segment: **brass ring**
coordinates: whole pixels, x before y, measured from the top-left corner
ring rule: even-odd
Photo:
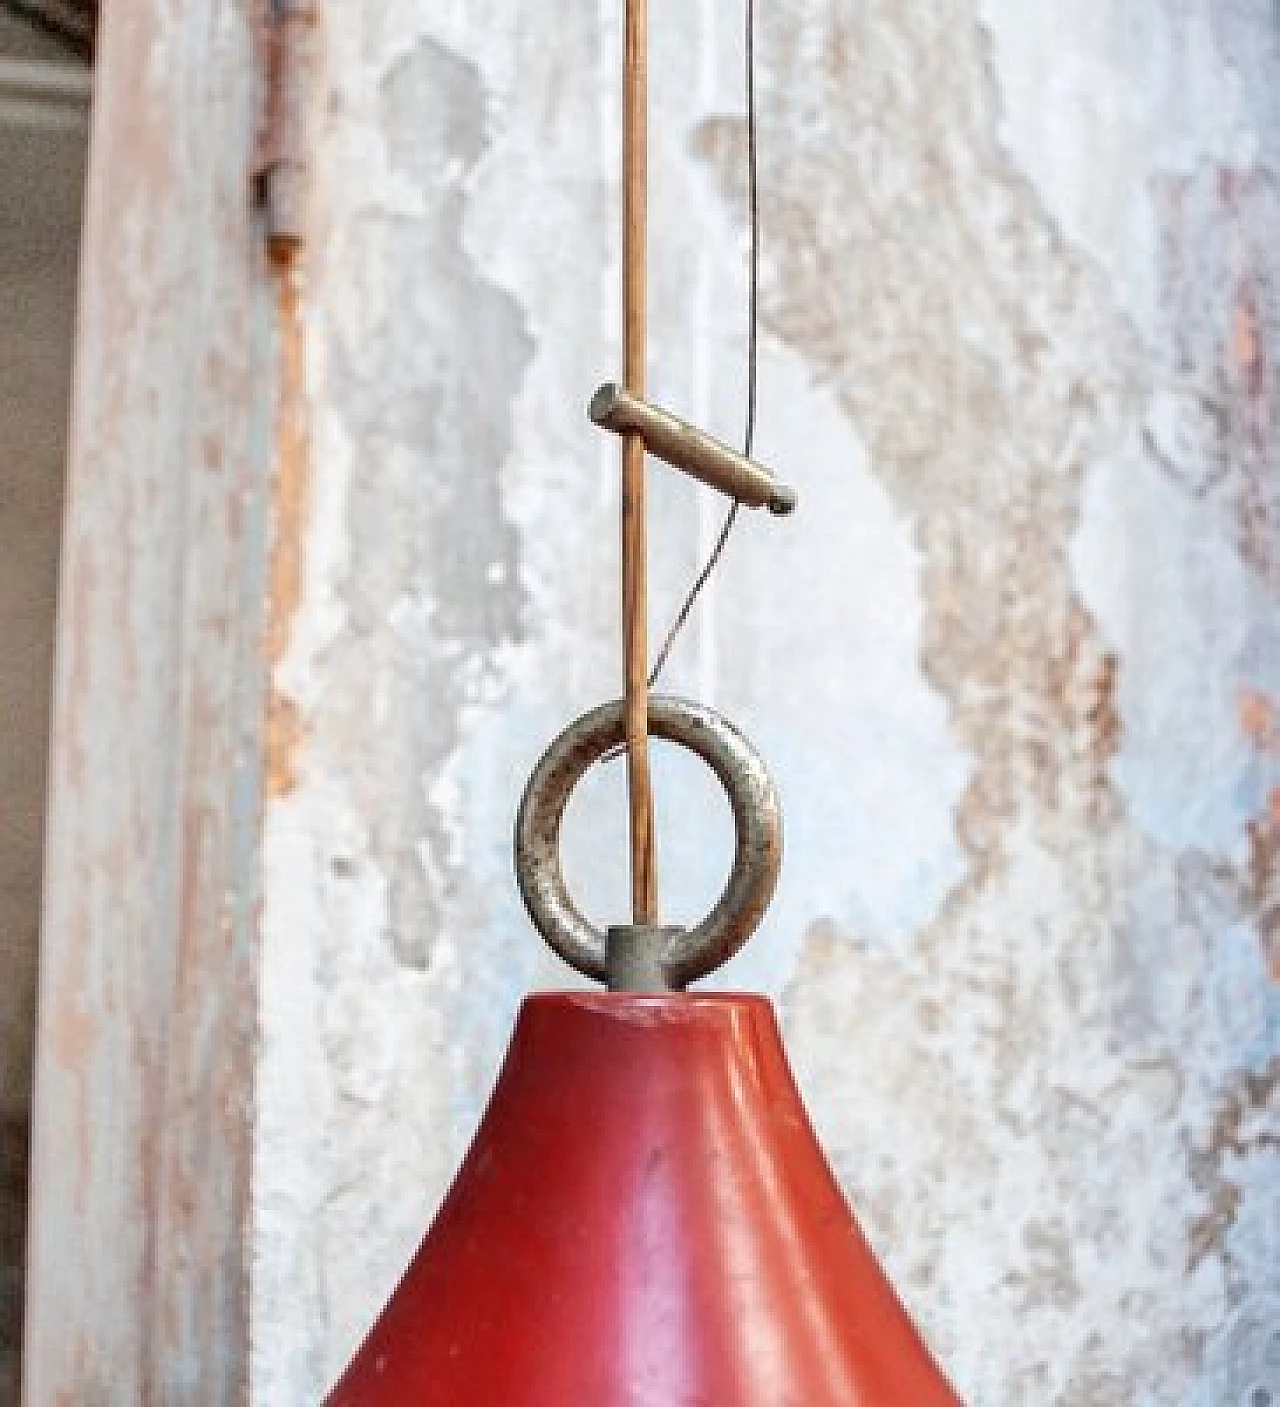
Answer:
[[[711,709],[680,698],[652,694],[649,699],[649,733],[688,748],[703,759],[722,782],[733,813],[736,835],[734,865],[722,895],[707,917],[694,928],[674,934],[663,964],[671,986],[678,989],[714,970],[735,954],[756,929],[773,895],[782,859],[782,815],[777,791],[759,753],[738,729]],[[620,700],[602,705],[575,721],[552,743],[534,769],[521,800],[515,827],[515,868],[520,890],[533,924],[549,945],[569,964],[593,980],[607,982],[606,936],[583,916],[568,893],[559,860],[560,825],[572,790],[591,765],[625,742],[624,703]]]

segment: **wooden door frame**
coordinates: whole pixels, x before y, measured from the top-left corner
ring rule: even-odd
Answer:
[[[271,480],[277,440],[277,290],[251,194],[260,83],[253,0],[136,0],[104,7],[98,52],[84,233],[57,634],[36,1065],[24,1376],[29,1407],[218,1404],[248,1400],[249,1248],[266,624]]]

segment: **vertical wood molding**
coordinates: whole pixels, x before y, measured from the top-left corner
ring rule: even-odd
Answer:
[[[247,1396],[249,1212],[262,750],[265,551],[275,398],[274,282],[262,256],[250,185],[258,96],[252,13],[232,0],[141,1],[106,7],[100,43],[85,231],[58,627],[35,1104],[24,1399],[32,1407],[243,1402]]]

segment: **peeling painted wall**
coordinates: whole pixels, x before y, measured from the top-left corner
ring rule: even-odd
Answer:
[[[802,511],[785,525],[747,520],[671,664],[667,687],[704,698],[742,723],[772,761],[789,811],[785,879],[764,930],[719,981],[761,987],[780,999],[795,1067],[833,1161],[894,1279],[967,1400],[979,1407],[1280,1407],[1280,451],[1280,97],[1280,17],[1265,1],[774,0],[758,7],[765,288],[759,451],[801,485]],[[265,1407],[316,1400],[394,1283],[472,1131],[522,991],[566,981],[521,917],[507,858],[513,808],[533,759],[568,718],[617,692],[617,449],[585,424],[585,399],[618,365],[618,0],[563,0],[552,23],[531,5],[401,2],[328,7],[313,246],[300,304],[307,476],[298,561],[272,681],[290,728],[288,765],[267,804],[253,1241],[253,1395]],[[738,5],[654,6],[652,394],[730,439],[740,432],[744,394],[742,39]],[[656,762],[664,911],[693,918],[714,893],[729,856],[728,823],[706,778],[662,752]],[[652,619],[662,628],[719,525],[720,506],[658,467],[652,472]],[[621,913],[625,884],[620,768],[593,778],[570,819],[569,874],[601,919]]]

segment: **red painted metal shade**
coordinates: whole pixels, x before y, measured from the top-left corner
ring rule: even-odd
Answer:
[[[960,1407],[866,1244],[820,1150],[787,1065],[771,1004],[760,996],[587,994],[534,995],[524,1003],[501,1075],[476,1138],[435,1222],[382,1316],[328,1400],[327,1407]]]

